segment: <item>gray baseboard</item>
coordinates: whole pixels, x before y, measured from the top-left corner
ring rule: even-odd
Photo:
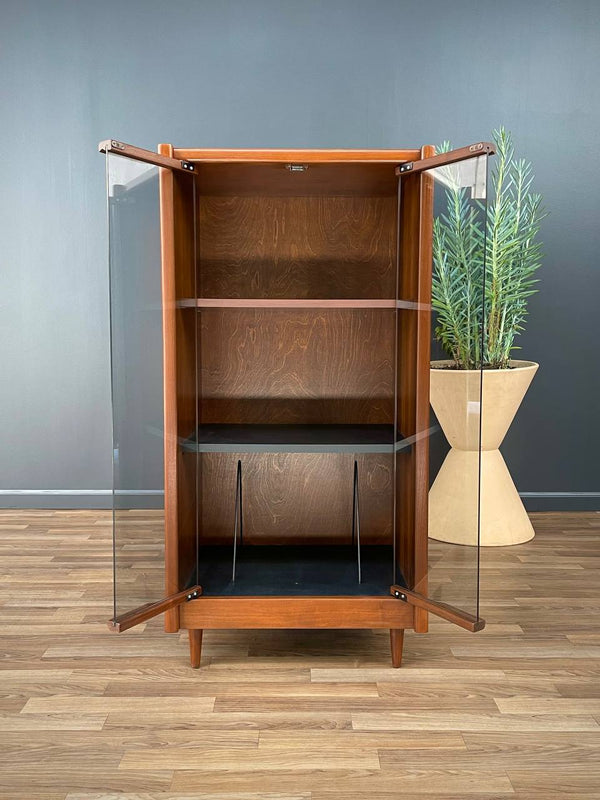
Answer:
[[[533,512],[556,511],[570,512],[587,511],[600,511],[600,492],[521,492],[520,495],[527,511]]]
[[[63,509],[112,509],[112,490],[64,490],[0,490],[0,508]],[[527,511],[563,511],[567,512],[588,511],[600,511],[600,492],[521,492],[521,496]],[[133,490],[126,493],[126,507],[131,508],[161,508],[163,504],[163,490],[151,490],[137,491]]]
[[[0,490],[0,508],[73,510],[80,509],[103,509],[110,510],[113,506],[113,498],[111,489],[93,490],[27,490]],[[160,490],[147,490],[137,491],[126,492],[126,502],[127,508],[143,508],[157,509],[162,508],[164,492]]]

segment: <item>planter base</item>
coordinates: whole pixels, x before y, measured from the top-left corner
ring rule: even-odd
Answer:
[[[432,538],[451,543],[477,546],[477,527],[479,472],[479,452],[481,448],[481,492],[480,543],[483,547],[517,544],[530,540],[535,534],[499,448],[538,368],[535,362],[512,360],[509,369],[471,370],[451,370],[449,362],[434,362],[437,366],[431,370],[431,404],[451,448],[431,489],[429,499],[429,534]]]
[[[429,536],[434,539],[450,543],[465,545],[477,545],[477,520],[478,508],[477,495],[479,456],[478,451],[450,449],[430,491],[429,502]],[[485,546],[502,546],[522,543],[534,538],[534,530],[500,451],[496,449],[481,451],[481,526],[480,545]]]

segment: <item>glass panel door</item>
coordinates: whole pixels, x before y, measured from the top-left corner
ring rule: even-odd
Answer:
[[[165,174],[171,176],[171,170],[109,151],[106,155],[109,244],[113,455],[113,510],[114,620],[131,615],[138,607],[161,601],[167,595],[187,588],[188,582],[166,591],[165,550],[165,491],[164,480],[165,450],[170,440],[165,438],[165,398],[171,396],[178,406],[175,365],[166,383],[165,356],[166,321],[164,295],[166,282],[175,280],[177,270],[194,275],[193,243],[185,250],[188,263],[167,256],[161,263],[161,187],[164,203],[173,203],[173,182],[160,186]],[[195,510],[195,459],[188,468],[188,503]],[[173,231],[163,231],[163,237],[174,236],[176,227],[185,228],[181,221],[165,215]],[[191,358],[188,367],[194,374],[186,377],[188,383],[195,384],[195,359]],[[170,534],[177,560],[177,521],[175,516],[175,528]],[[195,354],[195,329],[189,333],[189,346]],[[187,210],[178,204],[177,213],[193,216],[193,207]],[[173,337],[185,327],[173,325],[167,336]],[[177,181],[193,182],[193,175],[179,174]],[[186,313],[173,307],[173,315]],[[164,270],[173,270],[169,277]]]
[[[487,188],[488,145],[481,156],[468,148],[453,152],[467,160],[453,160],[453,153],[446,154],[450,163],[439,163],[439,156],[417,162],[404,175],[400,167],[400,206],[401,238],[398,301],[398,344],[400,355],[398,368],[397,435],[414,439],[411,449],[397,454],[397,549],[398,581],[431,603],[420,606],[461,624],[446,613],[446,605],[463,615],[472,629],[479,617],[480,513],[483,379],[485,363]],[[414,525],[414,552],[410,548],[408,530]]]
[[[434,179],[432,278],[432,293],[430,399],[431,412],[430,461],[428,586],[427,597],[455,606],[479,618],[480,546],[480,514],[483,378],[485,334],[486,250],[487,216],[487,154],[467,160],[438,167],[425,172]]]

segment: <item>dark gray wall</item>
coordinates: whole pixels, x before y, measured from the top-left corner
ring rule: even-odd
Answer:
[[[534,160],[538,187],[551,213],[542,230],[546,253],[540,293],[532,300],[529,327],[521,339],[522,355],[542,363],[503,449],[521,492],[592,493],[599,491],[597,405],[600,398],[597,355],[599,279],[598,133],[600,129],[600,4],[595,0],[504,1],[320,0],[177,0],[168,3],[140,0],[59,2],[18,0],[1,4],[2,123],[0,127],[3,188],[0,198],[2,280],[1,319],[2,375],[0,481],[4,503],[16,502],[6,490],[78,490],[82,495],[16,497],[17,504],[99,505],[111,481],[110,442],[105,192],[103,159],[95,152],[98,140],[111,136],[152,149],[163,140],[186,146],[258,147],[398,147],[451,139],[455,146],[487,137],[500,122],[512,130],[520,153]],[[534,501],[559,507],[598,506],[598,496]]]

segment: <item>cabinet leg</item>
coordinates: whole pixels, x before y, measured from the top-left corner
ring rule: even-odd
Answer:
[[[200,629],[189,629],[190,657],[192,668],[199,668],[201,660],[202,639],[203,631]]]
[[[401,666],[403,650],[404,629],[390,629],[390,640],[391,646],[392,666],[397,669]]]

